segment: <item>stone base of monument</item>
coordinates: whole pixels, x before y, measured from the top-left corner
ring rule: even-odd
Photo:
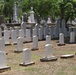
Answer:
[[[40,59],[41,62],[45,62],[52,61],[56,61],[58,58],[54,56],[52,56],[48,58],[46,57],[44,57]]]
[[[11,43],[7,42],[9,43],[5,43],[5,46],[11,45]]]
[[[10,44],[14,45],[17,45],[17,42],[13,43]]]
[[[34,49],[34,48],[31,49],[32,51],[39,50],[39,48]]]
[[[15,51],[14,49],[14,53],[20,53],[24,51],[20,51],[16,49]]]
[[[58,44],[58,46],[64,46],[66,44]]]
[[[59,56],[62,58],[73,58],[75,54],[68,54],[64,55]]]
[[[8,66],[3,66],[5,67],[0,67],[0,73],[10,69],[12,69]]]
[[[21,63],[18,65],[23,66],[27,66],[35,64],[35,62],[30,62],[28,63]]]
[[[31,43],[33,41],[26,41],[23,43]]]
[[[69,42],[69,44],[76,44],[76,42]]]

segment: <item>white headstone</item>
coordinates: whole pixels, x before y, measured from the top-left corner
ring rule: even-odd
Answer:
[[[15,28],[16,32],[16,36],[19,37],[19,28]]]
[[[0,68],[3,67],[7,66],[6,65],[6,55],[5,51],[0,51]]]
[[[70,43],[75,43],[75,32],[70,32]]]
[[[8,30],[4,30],[4,38],[5,44],[9,44],[9,34]]]
[[[12,37],[12,36],[11,33],[12,35],[12,30],[14,30],[14,28],[12,27],[10,27],[10,37]]]
[[[25,30],[21,29],[19,31],[19,37],[22,37],[24,40],[24,31]]]
[[[6,65],[6,55],[5,51],[0,51],[0,69],[7,69],[11,67],[7,66]]]
[[[36,30],[34,27],[33,32],[33,36],[37,35]]]
[[[23,51],[23,38],[22,37],[18,37],[17,40],[17,50],[15,50],[19,52]]]
[[[30,42],[31,40],[31,36],[30,29],[26,29],[26,42]]]
[[[59,44],[63,45],[64,43],[64,35],[65,34],[61,33],[59,35]]]
[[[17,39],[16,34],[16,30],[12,30],[12,35],[11,33],[12,37],[12,44],[17,44]]]
[[[53,56],[52,45],[53,44],[46,44],[45,47],[45,57],[47,58],[51,58],[49,57]]]
[[[21,29],[25,30],[24,31],[24,36],[26,36],[26,24],[27,23],[23,22],[21,24]]]
[[[23,63],[27,63],[31,62],[31,50],[27,48],[25,49],[23,49]]]
[[[52,36],[48,35],[46,37],[46,44],[51,44],[51,37]]]
[[[48,31],[49,31],[48,27],[44,27],[44,39],[46,39],[46,35],[48,35]]]
[[[43,39],[43,37],[41,28],[39,28],[38,33],[38,39],[41,40]]]
[[[5,43],[3,38],[0,38],[0,51],[5,51]]]
[[[2,30],[0,26],[0,38],[2,38]]]
[[[50,35],[53,40],[54,37],[54,26],[51,26],[50,29]]]
[[[36,35],[38,35],[38,33],[39,25],[37,24],[35,25]]]
[[[25,48],[24,50],[23,48],[23,62],[19,65],[24,66],[26,66],[34,64],[35,63],[31,61],[31,50],[29,48]]]
[[[38,49],[38,38],[35,34],[35,36],[33,36],[33,42],[32,49]]]

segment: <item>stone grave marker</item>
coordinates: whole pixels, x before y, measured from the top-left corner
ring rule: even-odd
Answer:
[[[12,32],[11,36],[12,34],[12,45],[18,44],[17,43],[17,41],[16,30],[12,30],[11,34]]]
[[[43,29],[39,28],[38,33],[38,38],[39,40],[43,40],[43,37],[42,30]]]
[[[15,29],[16,33],[16,37],[19,37],[19,28],[17,26]]]
[[[34,14],[33,7],[31,7],[30,15],[31,23],[35,23]]]
[[[46,35],[46,44],[51,44],[51,36],[50,35]]]
[[[2,38],[2,30],[0,26],[0,38]]]
[[[31,60],[31,50],[29,48],[25,48],[24,50],[23,48],[23,59],[22,57],[23,61],[20,65],[22,66],[26,66],[31,65],[36,63],[32,61]]]
[[[32,40],[31,41],[31,36],[30,29],[26,29],[26,42],[31,42]]]
[[[46,44],[45,47],[45,53],[44,57],[39,60],[43,62],[50,61],[56,61],[57,59],[58,58],[53,55],[52,47],[52,44]]]
[[[59,35],[59,44],[57,45],[61,46],[65,45],[64,40],[64,35],[65,34],[61,33]]]
[[[51,26],[50,29],[50,34],[52,40],[54,37],[54,26]]]
[[[25,37],[26,35],[26,22],[22,21],[21,25],[21,29],[25,30],[24,31],[25,36],[24,34]]]
[[[5,43],[3,38],[0,38],[0,51],[5,51]]]
[[[4,51],[0,51],[0,70],[4,70],[9,69],[11,68],[8,66],[7,67],[6,60],[6,52]]]
[[[33,36],[33,41],[32,46],[32,50],[38,50],[38,38],[35,34],[35,36]]]
[[[24,40],[24,31],[25,30],[21,29],[19,31],[19,37],[22,37]]]
[[[14,52],[18,53],[23,51],[23,37],[18,37],[17,40],[17,48]]]
[[[71,31],[73,32],[70,32],[70,43],[75,43],[75,32]]]
[[[9,31],[8,30],[4,30],[4,37],[5,45],[10,45],[9,38]]]
[[[36,29],[34,27],[33,31],[33,35],[31,36],[35,36],[36,35],[37,37]]]

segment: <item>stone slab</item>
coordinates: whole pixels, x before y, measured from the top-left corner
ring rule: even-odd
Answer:
[[[14,53],[20,53],[24,51],[22,51],[14,50]]]
[[[58,46],[64,46],[66,44],[58,44]]]
[[[5,67],[0,67],[0,73],[10,69],[12,68],[8,66],[3,66]]]
[[[56,61],[58,58],[54,56],[52,57],[48,57],[50,58],[44,57],[39,60],[42,62],[54,61]]]
[[[39,50],[39,48],[36,49],[33,48],[31,49],[32,51]]]
[[[35,64],[35,62],[30,62],[28,63],[21,63],[18,65],[23,66],[27,66]]]
[[[59,56],[62,58],[73,58],[75,54],[68,54],[64,55]]]

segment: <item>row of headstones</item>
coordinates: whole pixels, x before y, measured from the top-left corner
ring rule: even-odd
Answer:
[[[37,29],[38,28],[34,28],[32,33],[34,34],[31,34],[31,30],[30,29],[26,29],[26,42],[28,42],[32,41],[32,37],[30,37],[35,35],[38,36],[38,40],[41,40],[46,39],[46,35],[48,35],[49,31],[48,32],[48,28],[44,28],[44,30],[42,26],[41,28]],[[10,29],[10,33],[12,40],[12,44],[18,43],[17,42],[17,37],[22,37],[24,40],[24,30],[22,29],[17,28],[14,30],[15,29]],[[5,44],[10,44],[9,39],[9,31],[8,30],[4,30],[4,38]],[[70,33],[70,42],[72,37],[74,41],[72,42],[75,42],[75,32],[73,31],[71,32]],[[1,31],[1,27],[0,30],[0,38],[2,38]],[[50,35],[52,39],[52,34],[51,36],[52,32]],[[18,36],[18,34],[19,34],[19,35]]]
[[[20,37],[18,39],[17,46],[17,50],[16,48],[15,52],[22,52],[23,50],[23,62],[19,65],[23,65],[21,66],[25,65],[24,66],[32,64],[33,64],[35,63],[31,61],[31,50],[29,48],[23,49],[23,39],[24,38]],[[58,59],[54,56],[53,55],[52,49],[51,38],[48,34],[46,37],[45,53],[45,56],[39,60],[44,61],[56,60]],[[6,65],[6,53],[4,43],[4,39],[2,38],[0,38],[0,49],[1,47],[0,52],[0,69],[5,69],[6,67],[6,69],[11,67],[7,66]],[[34,50],[38,49],[38,38],[35,34],[35,36],[33,36],[33,41],[32,50]],[[64,34],[62,33],[60,33],[59,38],[59,43],[60,45],[64,45]],[[71,34],[73,35],[72,32]]]

